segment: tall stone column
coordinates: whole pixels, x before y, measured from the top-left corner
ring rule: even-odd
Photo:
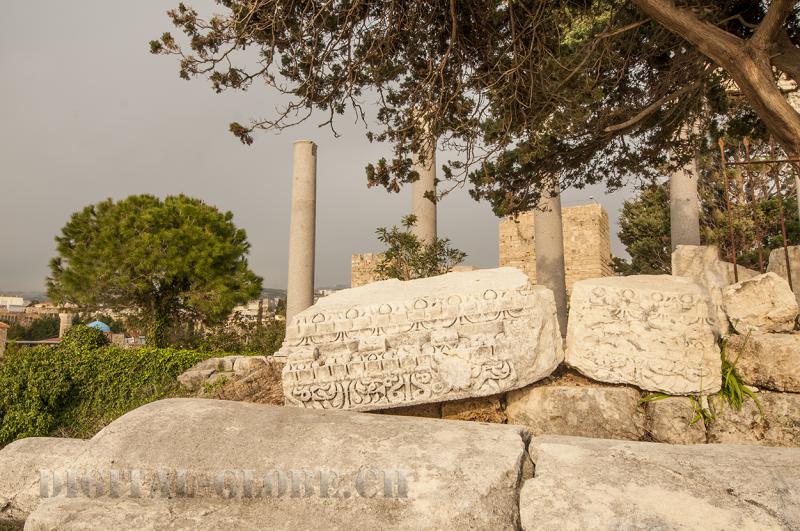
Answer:
[[[6,348],[7,340],[7,334],[9,326],[7,324],[0,322],[0,358],[2,358],[4,354]]]
[[[59,313],[59,338],[63,338],[66,332],[72,327],[73,321],[73,313]]]
[[[695,157],[691,162],[675,172],[670,179],[670,210],[671,244],[673,252],[678,245],[700,245],[700,223],[699,216],[700,212],[698,190],[698,178],[697,161]]]
[[[429,244],[437,239],[437,204],[424,195],[430,191],[435,197],[436,191],[436,144],[435,142],[427,149],[423,163],[418,156],[413,168],[419,173],[420,178],[412,184],[412,214],[416,216],[416,223],[412,230],[419,240]]]
[[[560,188],[557,181],[548,193],[544,193],[538,208],[534,212],[534,238],[536,273],[536,283],[552,290],[554,294],[558,319],[561,335],[566,337],[567,327],[567,305],[562,217],[560,194]]]
[[[315,248],[316,188],[317,146],[311,141],[303,140],[294,143],[291,211],[288,268],[286,321],[288,326],[295,315],[313,304],[314,294]]]

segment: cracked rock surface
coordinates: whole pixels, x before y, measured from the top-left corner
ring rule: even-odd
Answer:
[[[525,482],[520,497],[522,528],[528,530],[557,529],[562,530],[595,529],[653,529],[666,530],[693,529],[718,530],[741,529],[800,529],[800,449],[723,445],[671,445],[655,443],[548,436],[531,440],[529,451],[535,464],[535,477]]]
[[[533,437],[523,427],[335,411],[319,411],[216,400],[174,399],[150,403],[118,419],[90,440],[25,439],[0,450],[0,499],[4,504],[0,527],[11,519],[29,530],[112,529],[355,529],[631,529],[800,529],[800,449],[723,445],[678,445],[560,436]],[[79,480],[73,496],[38,497],[38,469],[82,470],[119,470],[125,483],[124,471],[140,470],[142,488],[137,498],[122,486],[115,497],[84,490]],[[339,472],[340,478],[323,497],[317,475],[308,482],[302,470]],[[387,496],[381,470],[407,470],[406,495],[401,497],[399,483],[390,480],[392,496]],[[273,495],[264,495],[264,471],[289,471],[284,493],[278,496],[281,482],[273,473]],[[177,470],[189,471],[191,497],[177,494]],[[236,472],[254,470],[253,491],[241,488]],[[366,474],[366,488],[359,492],[356,477],[360,470],[377,470],[379,475]],[[227,481],[219,493],[212,478],[223,470]],[[163,481],[150,473],[159,470],[169,471]],[[290,471],[301,471],[296,482]],[[203,485],[203,476],[213,481]]]

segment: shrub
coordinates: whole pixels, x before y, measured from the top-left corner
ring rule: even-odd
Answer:
[[[415,215],[408,215],[402,219],[402,229],[395,226],[390,229],[383,227],[376,230],[380,242],[386,245],[386,249],[382,254],[382,260],[376,265],[375,272],[378,277],[384,279],[394,278],[402,280],[409,280],[429,277],[443,274],[450,271],[464,260],[466,254],[458,249],[451,247],[449,239],[442,239],[436,238],[432,243],[427,243],[419,239],[413,232],[413,228],[417,221]]]
[[[0,447],[20,438],[55,434],[77,437],[88,437],[124,413],[155,400],[180,394],[176,376],[214,353],[185,350],[149,348],[130,349],[108,346],[106,337],[99,331],[83,326],[77,326],[70,330],[61,344],[55,347],[46,347],[10,349],[0,364]]]

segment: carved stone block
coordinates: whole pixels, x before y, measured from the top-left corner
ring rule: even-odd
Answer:
[[[720,259],[718,247],[712,246],[678,245],[676,249],[672,254],[672,275],[687,277],[708,290],[710,301],[710,312],[715,321],[715,330],[719,336],[727,334],[729,327],[728,319],[724,309],[723,296],[723,290],[728,286],[736,282],[733,264]],[[739,266],[737,270],[739,280],[746,280],[758,276],[758,272]]]
[[[282,380],[287,405],[319,409],[372,410],[492,395],[527,385],[548,375],[564,360],[552,291],[540,286],[531,286],[526,275],[513,267],[457,273],[410,281],[388,280],[334,293],[297,315],[287,328],[287,336],[282,349],[275,355],[286,359]]]
[[[591,279],[577,282],[572,291],[567,339],[566,362],[588,377],[603,382],[632,384],[642,389],[673,394],[713,393],[721,388],[721,359],[712,328],[714,320],[709,314],[708,292],[687,278],[664,275],[658,276],[641,275],[636,276]]]
[[[770,272],[751,279],[745,280],[727,287],[723,291],[725,310],[731,323],[736,331],[741,334],[746,334],[750,332],[790,332],[794,329],[795,321],[799,311],[797,302],[788,282],[775,273]]]

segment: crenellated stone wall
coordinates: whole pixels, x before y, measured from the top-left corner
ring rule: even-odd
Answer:
[[[564,244],[567,290],[571,291],[572,284],[580,280],[613,275],[609,222],[607,213],[598,203],[569,207],[562,210],[563,220]],[[516,219],[506,218],[500,222],[499,233],[499,265],[517,267],[527,274],[532,282],[536,282],[536,264],[534,234],[534,212],[530,211],[519,215]]]
[[[613,275],[608,215],[601,205],[594,203],[563,208],[563,222],[566,274],[566,281],[568,292],[576,281]],[[517,219],[505,218],[499,222],[499,267],[507,266],[516,267],[525,272],[534,284],[536,278],[533,211],[520,214]],[[357,287],[379,280],[374,271],[381,258],[381,253],[352,254],[351,263],[351,287]],[[470,266],[456,266],[453,271],[463,271],[475,269]]]
[[[382,253],[363,253],[361,254],[353,254],[351,258],[351,287],[358,287],[378,280],[374,270],[382,258]]]

